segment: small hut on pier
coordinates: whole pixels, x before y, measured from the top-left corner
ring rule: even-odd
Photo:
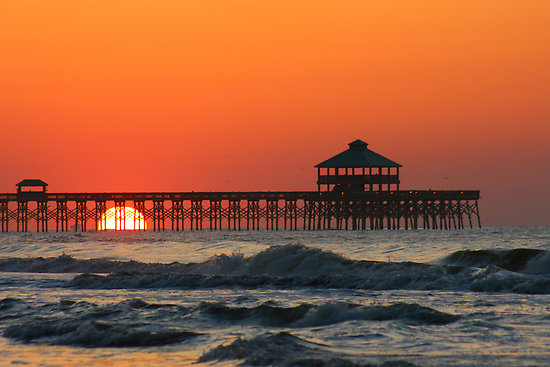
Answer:
[[[25,193],[46,193],[46,189],[48,185],[47,183],[39,179],[25,179],[20,182],[16,184],[17,188],[17,192],[18,194]]]
[[[318,191],[348,192],[379,191],[384,191],[399,190],[399,169],[401,165],[369,149],[368,144],[361,140],[356,140],[348,144],[350,145],[348,149],[314,166],[318,169]]]

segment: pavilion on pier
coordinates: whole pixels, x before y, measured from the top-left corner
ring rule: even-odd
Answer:
[[[318,178],[317,183],[319,192],[323,191],[340,192],[388,191],[394,189],[399,191],[399,169],[401,165],[369,149],[368,144],[363,141],[358,139],[350,143],[348,149],[314,166],[318,169]]]
[[[18,194],[25,193],[46,193],[46,191],[48,184],[42,180],[38,179],[25,179],[16,184],[17,188],[17,192]]]

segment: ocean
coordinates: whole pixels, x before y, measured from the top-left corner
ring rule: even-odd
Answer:
[[[307,366],[550,366],[550,227],[487,227],[480,229],[449,230],[315,231],[135,231],[20,233],[0,233],[0,366]]]

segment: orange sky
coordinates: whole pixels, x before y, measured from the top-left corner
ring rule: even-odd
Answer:
[[[41,178],[50,184],[49,191],[91,191],[316,190],[313,165],[347,148],[348,142],[360,138],[370,143],[370,148],[402,164],[402,188],[481,189],[480,211],[485,224],[550,224],[550,46],[550,2],[546,0],[353,1],[259,0],[250,1],[188,0],[169,1],[73,0],[9,0],[0,2],[0,192],[11,192],[22,178]]]

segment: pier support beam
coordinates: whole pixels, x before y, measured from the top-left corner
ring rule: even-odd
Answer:
[[[219,225],[220,230],[221,228],[222,217],[222,212],[221,201],[217,200],[211,200],[209,206],[209,222],[210,230],[217,230]]]
[[[37,216],[36,220],[37,224],[37,231],[38,233],[41,229],[42,232],[47,232],[48,230],[48,206],[47,202],[45,202],[39,201],[41,202],[37,202],[37,208],[36,212]]]
[[[115,230],[125,230],[126,228],[126,221],[125,200],[115,200],[115,218],[114,216],[115,223]]]
[[[277,230],[279,229],[279,211],[278,200],[267,200],[266,203],[266,229]]]
[[[18,202],[17,217],[17,231],[27,232],[28,228],[28,202],[24,201],[26,202]]]
[[[95,221],[96,231],[98,230],[102,230],[106,229],[106,215],[105,217],[106,209],[106,202],[104,201],[96,201],[95,204]]]
[[[60,231],[67,231],[68,229],[68,215],[69,215],[68,211],[67,202],[65,201],[59,201],[57,202],[56,211],[56,232]]]
[[[9,211],[8,202],[6,201],[0,201],[0,222],[1,232],[6,232],[8,231],[9,217]]]
[[[153,201],[153,230],[156,231],[164,231],[165,229],[165,214],[164,201]]]
[[[87,230],[87,202],[85,201],[77,201],[76,203],[75,216],[75,231],[78,231],[79,227],[83,233]]]
[[[184,227],[184,212],[183,201],[172,201],[171,216],[171,224],[172,230],[180,231],[180,225],[181,223],[181,228],[183,231]]]
[[[259,207],[259,201],[257,200],[248,200],[247,204],[246,213],[246,220],[247,230],[252,229],[259,229],[259,222],[260,218]],[[250,228],[250,224],[252,224],[252,228]]]
[[[227,221],[228,219],[228,229],[232,229],[231,228],[231,225],[235,231],[236,229],[241,230],[241,209],[240,200],[230,200],[227,212],[228,212]]]
[[[145,230],[147,225],[143,224],[143,228],[140,220],[139,222],[139,212],[143,217],[144,223],[146,223],[146,217],[147,217],[146,213],[145,202],[142,200],[134,200],[133,205],[134,203],[134,208],[136,212],[134,212],[134,228],[138,229],[139,230]]]
[[[192,201],[191,204],[190,219],[191,225],[191,229],[192,231],[194,225],[196,230],[202,229],[203,223],[203,212],[202,201]]]

